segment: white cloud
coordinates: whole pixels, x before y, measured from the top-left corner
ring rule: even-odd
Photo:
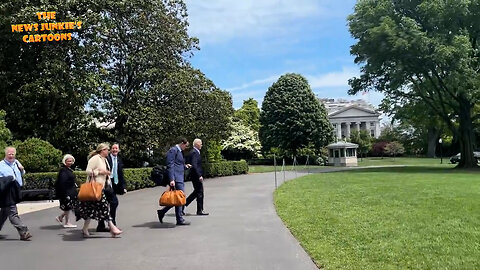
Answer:
[[[355,96],[346,95],[349,88],[348,81],[350,78],[361,75],[357,67],[343,67],[342,71],[325,73],[316,75],[305,75],[312,89],[316,95],[322,98],[329,98],[353,100],[358,99],[363,99],[375,106],[379,105],[384,96],[382,93],[374,92],[370,92],[364,95],[359,94]],[[271,86],[282,75],[273,75],[266,78],[258,79],[243,84],[239,86],[228,88],[226,90],[232,93],[233,100],[236,106],[235,107],[241,106],[242,101],[251,97],[257,100],[260,106],[263,98],[269,86]],[[281,73],[286,75],[287,72]]]
[[[267,78],[254,80],[254,81],[242,84],[241,86],[238,86],[226,89],[226,90],[230,92],[234,92],[240,90],[249,88],[253,86],[264,85],[268,84],[272,84],[281,76],[279,75],[274,75]]]
[[[189,17],[190,26],[189,31],[191,35],[199,37],[202,44],[207,43],[213,43],[231,40],[233,38],[249,36],[251,37],[267,35],[288,31],[288,28],[292,27],[292,22],[300,19],[311,18],[317,18],[326,19],[341,15],[344,19],[345,14],[339,14],[338,9],[338,5],[335,0],[264,0],[260,1],[250,0],[239,1],[217,0],[206,1],[190,0],[186,0]]]
[[[360,75],[359,69],[356,67],[343,67],[341,72],[331,72],[329,73],[310,76],[306,76],[312,89],[318,88],[329,87],[348,87],[348,80],[356,76]]]

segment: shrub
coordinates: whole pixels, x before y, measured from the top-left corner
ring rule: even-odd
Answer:
[[[203,165],[204,167],[204,173],[206,176],[208,178],[220,176],[224,176],[240,174],[244,174],[248,173],[248,165],[246,161],[244,160],[240,160],[242,161],[225,161],[213,163],[208,163]]]
[[[381,141],[373,144],[372,149],[372,155],[377,156],[384,156],[385,154],[385,147],[388,143],[389,142]]]
[[[246,161],[242,160],[240,161],[226,161],[214,163],[203,164],[206,177],[229,176],[228,175],[244,174],[248,173],[248,165]],[[136,190],[151,187],[155,187],[155,183],[150,178],[152,168],[135,168],[131,169],[124,169],[124,174],[126,183],[126,187],[128,191]],[[41,173],[26,173],[25,178],[24,189],[41,189],[48,188],[48,180],[51,179],[55,182],[57,178],[58,172],[43,172]],[[87,180],[87,173],[84,171],[74,171],[78,187]]]
[[[402,144],[396,141],[392,141],[394,142],[391,142],[386,145],[384,150],[386,154],[393,155],[393,157],[403,154],[405,151],[405,150]]]
[[[27,171],[32,172],[45,172],[56,171],[59,167],[62,157],[62,152],[56,148],[48,142],[37,138],[30,138],[18,144],[16,148],[17,150],[17,158],[23,165]]]

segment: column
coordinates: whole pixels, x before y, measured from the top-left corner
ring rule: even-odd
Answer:
[[[337,123],[336,125],[337,127],[337,131],[336,129],[337,133],[337,137],[338,139],[342,139],[341,128],[341,123]]]
[[[370,121],[366,121],[366,129],[369,135],[371,135],[371,122]]]
[[[380,135],[380,126],[379,121],[376,121],[375,124],[375,138],[378,138]]]
[[[350,138],[350,127],[351,123],[350,122],[346,122],[346,129],[347,127],[346,132],[346,139]]]
[[[356,127],[357,132],[360,132],[360,122],[356,122],[355,121]]]

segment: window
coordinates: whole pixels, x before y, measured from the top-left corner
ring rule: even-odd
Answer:
[[[341,157],[345,157],[345,149],[340,149],[340,155]]]

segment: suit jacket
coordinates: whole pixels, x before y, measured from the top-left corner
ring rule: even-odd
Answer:
[[[0,207],[6,207],[12,205],[14,205],[21,201],[20,186],[18,182],[14,180],[13,176],[6,176],[4,177],[0,177]]]
[[[102,169],[107,170],[111,170],[108,163],[108,166],[106,160],[106,159],[101,156],[102,155],[98,154],[95,155],[89,159],[86,171],[88,175],[93,174],[93,177],[96,182],[101,183],[104,187],[106,183],[110,184],[110,181],[106,175],[100,174],[99,175],[99,170]],[[91,178],[87,178],[87,182],[89,179]]]
[[[198,181],[201,176],[203,176],[203,169],[201,163],[201,156],[199,152],[195,149],[190,150],[189,160],[191,165],[189,177],[192,181]]]
[[[172,146],[167,153],[166,160],[167,169],[170,182],[172,179],[176,182],[184,182],[184,173],[185,165],[183,155],[181,151],[176,147],[178,146]]]
[[[117,168],[118,184],[115,184],[113,180],[113,159],[111,154],[107,155],[107,160],[109,164],[112,171],[111,178],[113,188],[116,194],[124,194],[124,190],[126,189],[126,182],[125,182],[123,169],[124,167],[123,162],[119,155],[117,155]]]

